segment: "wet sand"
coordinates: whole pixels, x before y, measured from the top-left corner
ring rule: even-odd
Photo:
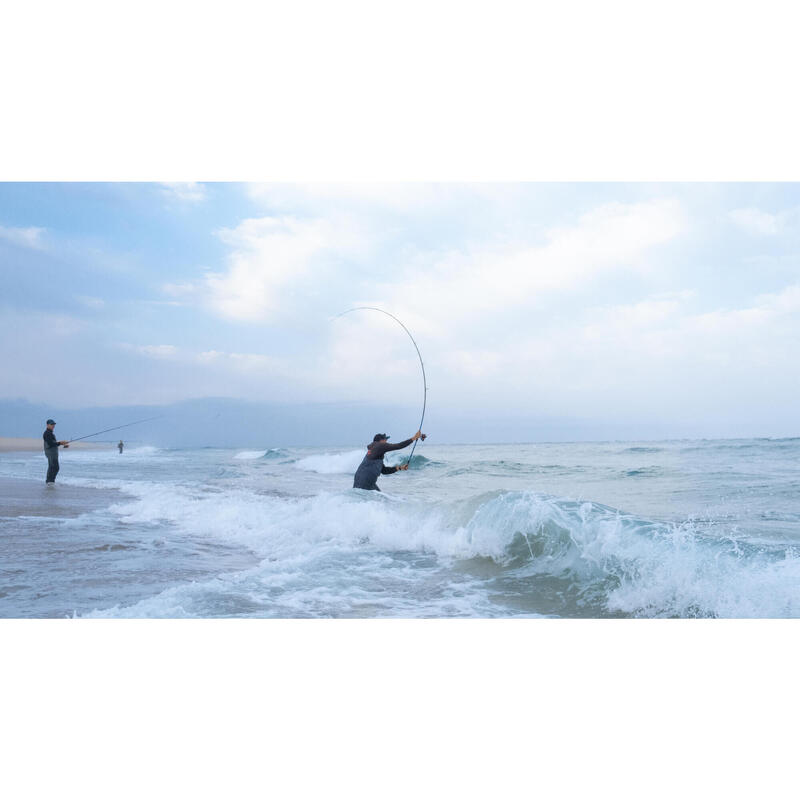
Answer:
[[[76,517],[85,512],[104,507],[118,501],[122,495],[118,490],[67,485],[58,481],[51,487],[47,487],[44,480],[38,481],[14,478],[0,477],[0,517],[14,517],[31,516],[64,518]]]
[[[37,438],[9,437],[0,437],[0,452],[18,452],[43,451],[43,441],[41,437]],[[110,449],[110,444],[99,445],[96,443],[80,442],[76,442],[70,445],[70,449]]]
[[[57,481],[53,489],[45,488],[44,480],[0,477],[0,619],[57,618],[87,615],[117,607],[127,608],[179,585],[208,581],[228,572],[236,573],[255,567],[260,560],[251,550],[237,543],[209,543],[204,536],[198,542],[180,531],[171,531],[145,523],[127,523],[105,508],[131,498],[121,490],[70,485]]]

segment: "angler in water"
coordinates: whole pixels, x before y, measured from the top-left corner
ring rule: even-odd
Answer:
[[[59,471],[59,463],[58,450],[59,446],[69,447],[69,442],[64,440],[56,440],[54,433],[56,422],[49,418],[46,422],[46,429],[43,434],[44,452],[48,461],[48,468],[46,478],[46,485],[50,487],[54,487],[56,476]]]
[[[413,437],[395,444],[388,444],[389,435],[381,433],[375,435],[372,442],[367,448],[367,453],[358,468],[354,476],[353,488],[381,491],[377,485],[377,477],[382,474],[391,474],[401,470],[408,470],[408,464],[391,467],[385,466],[383,459],[387,452],[403,449],[419,439],[425,439],[425,435],[418,430]]]

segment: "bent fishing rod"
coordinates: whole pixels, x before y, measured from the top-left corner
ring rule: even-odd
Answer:
[[[149,418],[106,429],[90,434],[72,439],[69,440],[70,443],[88,438],[91,438],[100,434],[120,429],[161,418],[165,415],[161,415]]]
[[[355,307],[335,316],[334,320],[358,310],[371,310],[380,312],[390,317],[400,325],[410,338],[418,356],[421,367],[423,384],[423,403],[421,417],[418,429],[421,432],[426,410],[427,392],[428,389],[424,364],[420,351],[414,338],[406,326],[394,315],[382,309],[375,307]],[[409,465],[418,441],[419,440],[415,440],[408,458],[406,465]],[[425,436],[424,433],[420,438],[424,440]]]

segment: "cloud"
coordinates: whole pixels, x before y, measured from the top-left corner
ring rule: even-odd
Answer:
[[[165,360],[174,359],[179,353],[177,346],[167,344],[153,345],[134,345],[126,343],[122,343],[118,346],[124,349],[151,358],[161,360]]]
[[[273,312],[278,304],[280,290],[307,270],[313,257],[336,245],[336,231],[327,221],[304,221],[289,217],[277,218],[247,219],[236,228],[221,230],[218,236],[234,250],[229,257],[227,273],[210,273],[205,280],[209,305],[222,316],[243,320],[258,320]]]
[[[166,344],[150,345],[135,345],[128,343],[118,343],[118,347],[124,350],[156,360],[166,360],[201,366],[218,367],[246,372],[252,370],[286,370],[286,363],[281,359],[262,354],[228,352],[215,350],[197,351]]]
[[[410,201],[406,209],[407,226],[398,232],[396,224],[339,211],[315,217],[274,216],[246,219],[234,228],[216,231],[220,239],[232,249],[224,270],[208,272],[201,280],[164,284],[164,293],[195,303],[226,319],[253,322],[269,321],[288,310],[298,311],[295,293],[319,293],[319,286],[333,287],[337,281],[336,267],[345,267],[357,280],[350,279],[352,301],[398,309],[420,330],[441,330],[480,312],[504,313],[510,308],[528,306],[546,292],[571,289],[608,272],[649,269],[644,256],[654,246],[673,239],[685,229],[685,216],[675,201],[659,200],[645,204],[606,204],[580,217],[576,224],[535,231],[537,243],[496,241],[481,245],[466,243],[442,251],[413,248],[391,237],[413,238],[413,227],[426,212]],[[281,186],[251,187],[252,192],[282,194],[302,199],[316,192],[325,198],[347,196],[347,185]],[[430,186],[407,187],[408,196],[417,198],[455,192],[456,187]],[[385,196],[381,186],[354,185],[352,192],[360,199]],[[360,274],[353,264],[372,252],[384,254]],[[391,283],[381,282],[387,275],[397,276]],[[397,186],[388,194],[397,199]],[[396,253],[405,246],[403,257]]]
[[[694,292],[686,290],[646,298],[635,303],[606,306],[589,310],[587,322],[580,328],[582,339],[607,348],[621,348],[628,349],[630,345],[638,346],[645,342],[650,331],[662,331],[665,326],[671,325],[684,309],[688,301],[694,297]]]
[[[731,211],[728,216],[740,227],[749,233],[760,235],[773,235],[778,233],[782,226],[782,218],[778,215],[773,215],[755,208],[744,208]]]
[[[51,403],[73,397],[73,391],[92,383],[86,377],[93,366],[96,360],[85,356],[85,345],[89,338],[90,328],[84,320],[58,313],[41,312],[28,308],[16,308],[0,305],[0,339],[3,343],[0,353],[0,393],[10,396],[38,398]]]
[[[646,256],[651,249],[675,238],[686,229],[686,221],[681,207],[675,201],[662,200],[649,203],[604,205],[582,216],[575,225],[555,227],[544,234],[545,244],[504,244],[474,249],[453,250],[434,259],[432,263],[421,262],[398,282],[376,287],[374,296],[384,298],[384,304],[400,310],[419,326],[432,319],[439,331],[448,330],[455,324],[473,320],[476,314],[506,314],[514,308],[534,305],[545,293],[576,289],[600,277],[619,272],[648,272],[651,268]]]
[[[513,355],[506,349],[495,351],[484,348],[464,349],[449,350],[438,360],[441,365],[452,373],[458,375],[476,379],[483,379],[496,374],[503,369],[511,365],[514,360]]]
[[[35,227],[8,227],[0,226],[0,238],[10,242],[15,245],[40,250],[45,248],[43,237],[45,232],[45,228]]]
[[[252,370],[267,370],[284,372],[287,366],[283,360],[262,354],[242,353],[211,350],[201,352],[193,358],[199,364],[213,365],[227,367],[239,371],[248,372]]]
[[[169,200],[192,204],[202,203],[207,198],[207,190],[205,184],[194,182],[168,182],[166,183],[161,183],[162,191]]]
[[[81,295],[76,295],[75,298],[81,304],[88,308],[99,310],[105,306],[105,301],[102,299],[97,297]]]
[[[345,218],[307,220],[294,217],[264,217],[247,219],[235,228],[217,230],[218,237],[231,248],[225,272],[208,272],[201,281],[164,285],[165,293],[194,300],[221,317],[239,321],[258,322],[266,321],[285,307],[287,294],[294,285],[313,276],[317,278],[331,269],[336,259],[345,254],[356,254],[363,249],[368,237],[360,236],[355,225]]]
[[[248,183],[246,190],[251,200],[272,211],[312,213],[318,215],[346,207],[362,213],[394,213],[423,216],[432,212],[450,210],[467,202],[482,199],[495,202],[501,199],[507,201],[522,191],[520,184],[450,183],[355,182],[351,183],[334,182],[330,183]]]
[[[696,315],[685,322],[686,339],[682,344],[692,353],[691,340],[702,341],[704,350],[708,351],[712,349],[726,353],[727,360],[731,362],[742,359],[746,352],[764,355],[771,360],[777,355],[777,349],[781,344],[795,350],[798,331],[798,320],[795,315],[800,313],[800,285],[789,285],[780,292],[761,295],[756,298],[753,305],[738,309],[723,309]],[[790,339],[782,341],[787,333]]]
[[[800,285],[791,285],[776,293],[759,296],[751,303],[738,308],[690,311],[697,299],[692,291],[652,297],[630,304],[599,307],[589,310],[581,323],[554,324],[539,335],[508,343],[497,352],[493,380],[517,399],[529,399],[541,408],[569,410],[577,414],[589,401],[595,413],[648,415],[659,414],[672,418],[701,413],[724,413],[753,404],[780,404],[787,395],[786,388],[797,384],[794,367],[800,308]],[[509,373],[515,378],[506,386]]]
[[[462,405],[486,408],[488,412],[563,414],[613,419],[713,419],[769,404],[787,406],[795,378],[796,343],[800,330],[800,285],[792,284],[778,292],[762,295],[738,307],[698,310],[702,298],[692,290],[653,294],[634,302],[574,307],[568,315],[552,314],[538,321],[539,327],[513,327],[500,336],[494,328],[490,344],[467,340],[463,329],[452,338],[436,337],[420,339],[431,388],[429,399],[435,407]],[[371,401],[415,397],[420,378],[412,347],[401,332],[384,326],[366,314],[361,318],[347,317],[338,322],[320,378],[334,391],[344,394],[348,384],[365,387]]]
[[[354,298],[352,305],[374,305],[396,314],[415,333],[434,374],[441,376],[435,389],[452,402],[459,402],[456,387],[480,387],[488,378],[500,375],[514,402],[524,402],[535,382],[523,370],[547,362],[557,366],[559,338],[571,338],[576,322],[586,311],[572,301],[560,327],[552,322],[550,306],[556,293],[574,293],[615,277],[632,273],[648,276],[654,272],[653,250],[679,236],[688,226],[680,204],[666,199],[647,203],[605,204],[579,217],[573,225],[561,225],[537,232],[537,242],[489,242],[482,246],[468,245],[443,252],[420,252],[397,272],[393,283],[374,282],[357,287],[363,294]],[[332,325],[325,359],[321,362],[318,380],[332,390],[345,391],[378,369],[381,381],[370,383],[371,396],[408,396],[408,385],[418,380],[419,368],[412,345],[393,321],[366,312],[346,316]],[[681,300],[670,296],[652,298],[626,312],[644,321],[666,315]],[[554,341],[545,341],[551,329]]]
[[[473,226],[477,215],[461,216],[440,187],[411,187],[380,204],[383,186],[258,188],[274,215],[252,218],[216,233],[230,251],[222,266],[198,279],[164,286],[166,292],[230,320],[252,322],[325,315],[325,308],[308,305],[317,294],[336,309],[371,304],[397,314],[413,332],[423,350],[434,406],[472,404],[497,414],[497,409],[614,418],[661,414],[666,419],[692,418],[700,405],[712,420],[716,409],[729,406],[732,391],[740,408],[767,388],[750,378],[766,363],[788,365],[798,323],[793,311],[800,303],[800,290],[793,287],[719,309],[719,293],[709,297],[686,288],[686,274],[692,275],[691,247],[704,220],[692,217],[672,195],[638,202],[605,202],[581,214],[567,207],[551,217],[550,227],[531,215],[530,203],[511,210],[507,225]],[[345,317],[330,325],[326,340],[285,345],[275,339],[270,349],[292,351],[292,358],[205,349],[181,355],[186,365],[204,366],[208,380],[257,392],[312,392],[327,398],[408,403],[420,390],[419,364],[411,343],[393,321],[366,312]],[[740,297],[753,286],[739,286],[728,294]],[[434,206],[441,215],[432,222],[429,213]],[[292,336],[318,335],[292,329]],[[700,271],[697,287],[707,286]]]
[[[562,356],[570,357],[580,353],[589,361],[604,364],[637,363],[637,370],[660,371],[668,364],[677,371],[708,362],[736,365],[746,371],[757,365],[757,360],[766,353],[771,360],[792,352],[798,331],[798,320],[796,316],[800,311],[800,285],[789,285],[780,292],[756,297],[751,304],[738,308],[691,311],[689,307],[696,299],[696,295],[689,291],[654,297],[626,305],[601,307],[592,310],[584,323],[564,330],[557,336]]]
[[[635,303],[576,309],[568,318],[547,319],[537,334],[517,332],[512,336],[499,342],[496,348],[455,348],[445,345],[441,353],[434,356],[437,366],[447,371],[449,379],[473,382],[476,387],[490,379],[505,387],[516,401],[540,403],[569,389],[597,383],[597,374],[620,375],[620,364],[630,362],[633,353],[643,366],[653,366],[662,358],[675,352],[665,333],[678,323],[694,293],[684,291],[648,297]]]
[[[775,314],[790,314],[800,311],[800,285],[791,285],[784,288],[781,292],[761,295],[756,299],[759,306],[770,311]]]

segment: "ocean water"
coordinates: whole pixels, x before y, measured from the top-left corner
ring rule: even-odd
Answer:
[[[56,489],[44,489],[45,457],[39,453],[0,453],[0,477],[26,480],[23,505],[0,496],[0,617],[582,617],[800,617],[800,439],[744,440],[440,446],[427,442],[418,446],[410,471],[380,478],[382,493],[352,490],[352,475],[363,454],[363,447],[164,450],[148,447],[63,452]],[[403,454],[389,454],[387,463],[400,462]]]

